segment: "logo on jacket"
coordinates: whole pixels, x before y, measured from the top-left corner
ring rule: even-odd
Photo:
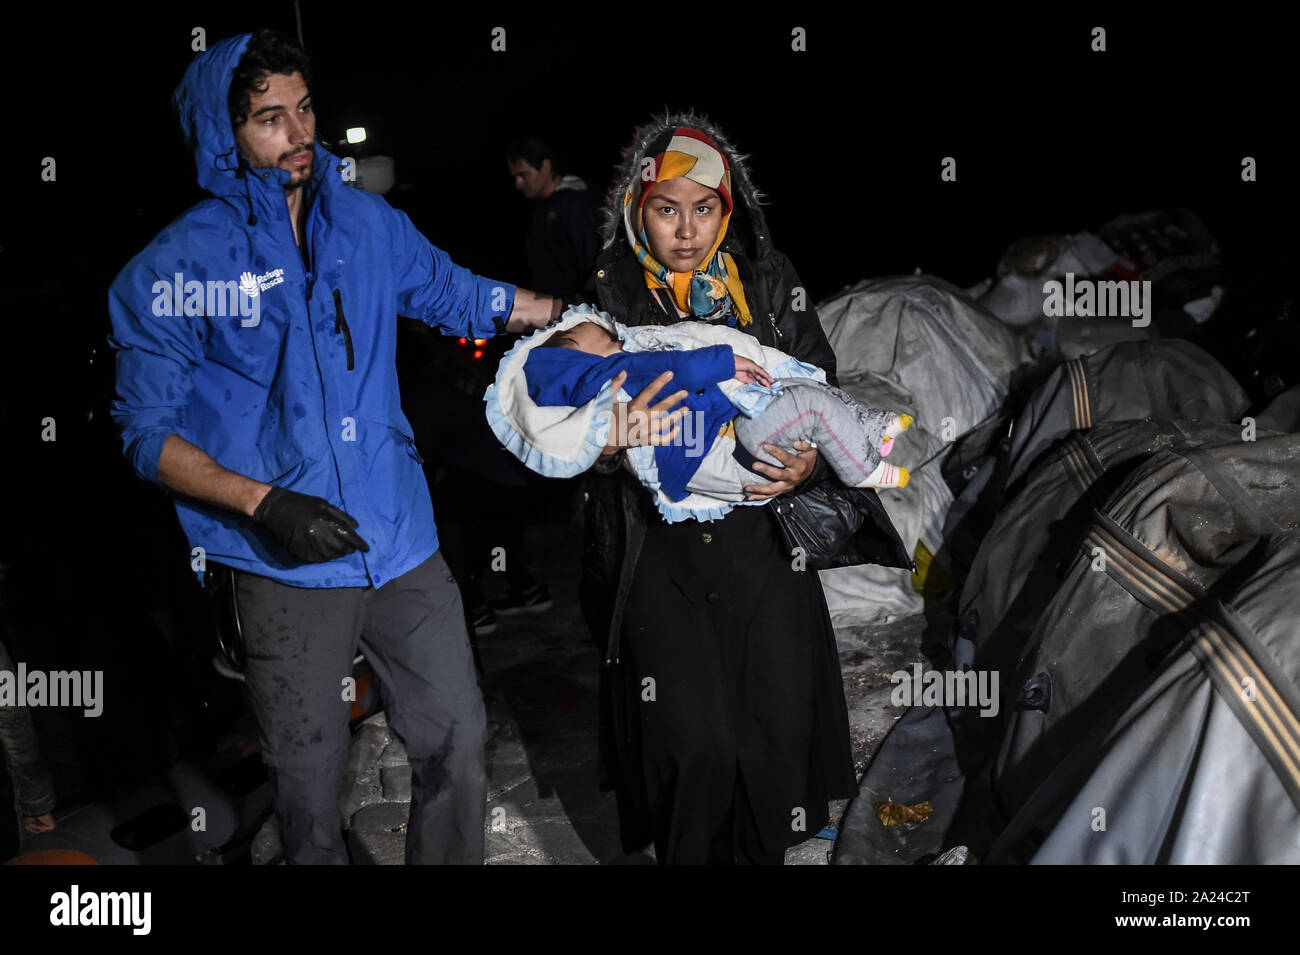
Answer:
[[[261,292],[284,282],[283,269],[276,268],[259,276],[247,271],[242,274],[240,280],[241,289],[248,295],[255,297]]]
[[[240,287],[244,295],[255,301],[260,293],[284,282],[283,269],[276,268],[260,275],[255,275],[248,271],[243,272],[240,279]],[[260,322],[260,313],[249,319],[241,319],[241,327],[256,327]]]

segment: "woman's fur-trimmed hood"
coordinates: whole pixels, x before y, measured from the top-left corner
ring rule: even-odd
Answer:
[[[732,193],[735,206],[728,232],[729,239],[734,235],[749,254],[758,254],[758,245],[768,240],[766,221],[761,207],[764,196],[753,184],[748,169],[748,155],[738,152],[728,137],[707,117],[693,111],[669,113],[654,117],[651,122],[637,129],[632,143],[624,150],[614,183],[606,197],[601,238],[602,249],[607,249],[624,235],[623,216],[623,199],[637,178],[650,145],[667,131],[684,126],[697,129],[711,138],[729,162],[732,174]]]

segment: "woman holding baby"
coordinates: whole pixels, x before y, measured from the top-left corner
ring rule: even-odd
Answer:
[[[665,523],[642,488],[619,466],[625,447],[672,439],[683,395],[663,377],[618,410],[605,454],[588,481],[583,603],[589,626],[607,648],[602,697],[605,780],[617,790],[624,850],[633,853],[653,841],[659,863],[782,863],[785,850],[815,835],[827,822],[827,800],[855,795],[855,777],[835,639],[818,576],[790,554],[769,506],[737,506],[720,521]],[[792,266],[771,244],[762,211],[742,159],[720,131],[700,116],[667,116],[641,130],[626,156],[608,213],[597,271],[598,306],[628,326],[686,321],[724,322],[835,377],[835,358],[811,305]],[[794,450],[770,449],[784,467],[753,466],[772,482],[745,489],[756,502],[826,478],[815,451],[798,444]],[[643,429],[626,427],[646,412],[661,413]]]

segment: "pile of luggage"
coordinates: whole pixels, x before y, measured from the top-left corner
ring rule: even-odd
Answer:
[[[926,430],[920,471],[952,495],[935,528],[936,491],[913,502],[920,542],[956,582],[946,598],[954,623],[943,654],[929,661],[937,670],[972,671],[999,690],[995,706],[949,699],[908,709],[877,752],[841,825],[837,863],[946,861],[1082,863],[1300,863],[1300,604],[1300,386],[1231,371],[1196,340],[1213,345],[1203,333],[1170,338],[1165,332],[1210,327],[1216,303],[1251,299],[1224,286],[1212,241],[1185,216],[1173,218],[1183,237],[1151,226],[1170,219],[1148,214],[1098,231],[1106,245],[1067,243],[1041,251],[1036,282],[1059,264],[1105,270],[1120,264],[1155,277],[1157,320],[1139,336],[1126,331],[1093,351],[1059,319],[1049,341],[1022,311],[1004,321],[969,294],[917,277],[864,283],[879,300],[940,301],[960,319],[947,328],[968,347],[943,342],[930,365],[888,328],[872,344],[900,342],[891,357],[864,356],[841,381],[870,400],[910,376],[911,411]],[[882,792],[901,804],[928,802],[934,811],[924,823],[886,827],[876,813]],[[975,292],[987,303],[1007,308],[1031,258],[1022,247],[1019,265]],[[834,344],[853,342],[832,307],[822,317]],[[941,441],[943,410],[960,424]]]

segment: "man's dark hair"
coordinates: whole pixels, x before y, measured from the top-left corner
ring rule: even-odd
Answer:
[[[523,160],[534,169],[541,171],[543,162],[550,159],[553,173],[561,177],[566,171],[563,157],[541,140],[530,136],[524,136],[512,140],[505,150],[505,157],[507,161]]]
[[[233,75],[228,95],[228,106],[232,126],[237,128],[247,121],[252,93],[263,93],[268,87],[268,77],[272,74],[284,74],[301,73],[309,92],[311,88],[311,65],[309,57],[293,40],[273,29],[262,29],[253,33]]]

